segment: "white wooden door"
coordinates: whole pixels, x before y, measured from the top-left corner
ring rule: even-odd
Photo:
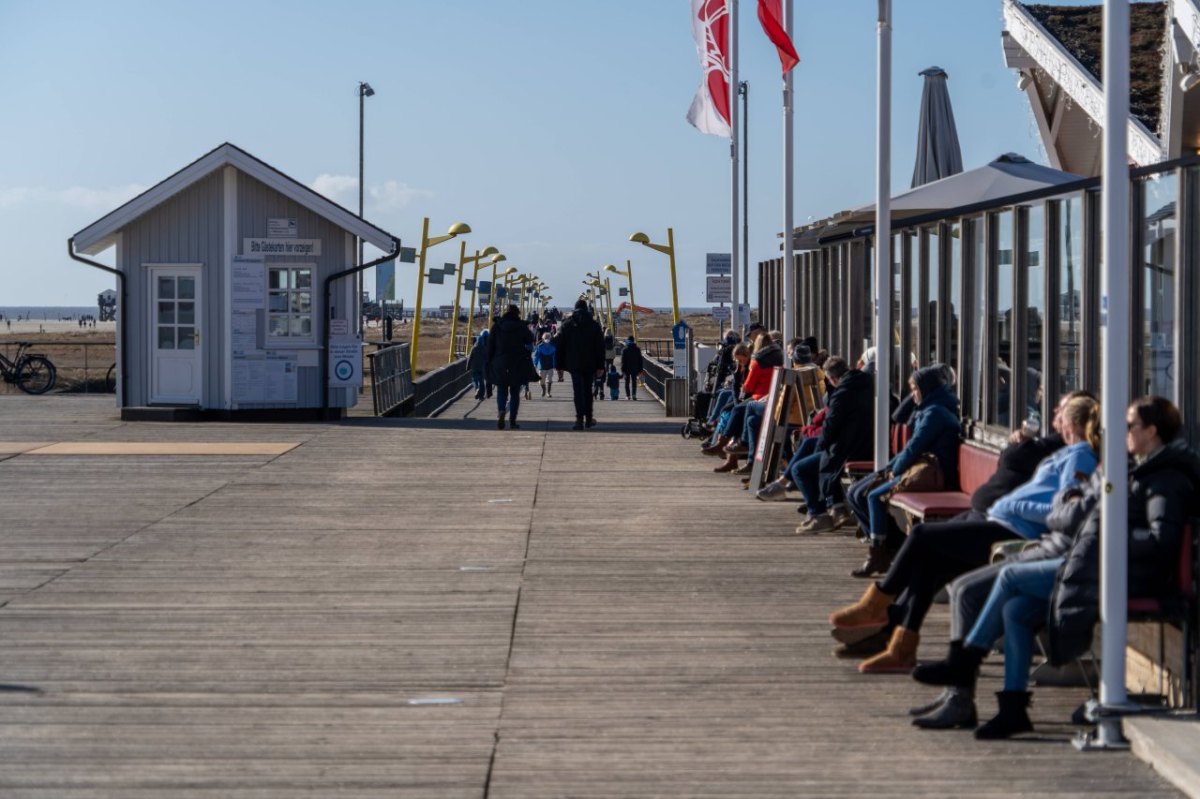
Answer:
[[[201,271],[199,267],[164,266],[150,268],[150,303],[151,383],[150,398],[151,403],[199,404],[202,394],[202,379],[203,369],[202,344]]]

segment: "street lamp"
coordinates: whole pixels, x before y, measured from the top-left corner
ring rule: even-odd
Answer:
[[[637,338],[636,315],[636,303],[634,293],[631,261],[627,260],[627,269],[623,271],[612,264],[605,265],[604,270],[607,272],[623,276],[628,278],[631,313],[631,324],[632,336],[636,342]]]
[[[473,317],[475,297],[475,283],[478,278],[478,273],[481,259],[488,256],[497,255],[499,251],[493,246],[488,246],[482,251],[476,250],[474,256],[470,257],[466,256],[466,241],[460,243],[460,254],[457,278],[448,360],[448,364],[454,361],[455,344],[462,286],[465,275],[465,266],[469,262],[474,264],[474,271],[472,283],[472,299],[470,308],[465,349],[469,351],[471,339],[471,327],[470,323]]]
[[[494,310],[496,298],[496,285],[500,278],[506,278],[519,270],[514,266],[510,266],[503,272],[497,273],[493,270],[493,279],[490,287],[491,293],[489,304],[489,311],[488,324],[490,328],[494,320]],[[499,255],[492,258],[494,267],[499,261],[506,260],[503,255]]]
[[[669,261],[672,290],[673,312],[673,324],[677,324],[680,320],[677,287],[674,243],[673,238],[673,228],[667,228],[668,243],[664,245],[652,243],[647,235],[641,232],[636,232],[629,237],[629,241],[637,243],[654,250],[668,255]]]
[[[497,252],[492,255],[489,263],[482,265],[477,261],[474,268],[474,282],[472,292],[471,311],[468,317],[467,340],[471,341],[475,308],[477,303],[478,279],[479,272],[483,269],[493,268],[499,263],[507,259],[504,255]],[[481,257],[487,255],[487,251],[480,253]],[[494,250],[494,248],[489,247],[488,250]]]
[[[359,104],[359,175],[358,179],[359,195],[359,202],[358,215],[361,220],[364,216],[364,116],[365,98],[374,96],[375,92],[367,82],[359,82],[358,88]],[[362,264],[364,260],[364,240],[359,237],[358,246],[358,264]],[[361,297],[362,277],[361,272],[356,278],[358,296]]]
[[[419,272],[414,322],[411,337],[410,366],[411,374],[415,380],[417,372],[417,361],[420,327],[422,311],[423,288],[426,277],[426,266],[427,252],[429,248],[449,240],[457,236],[470,233],[471,229],[466,223],[458,222],[450,226],[446,235],[429,238],[429,218],[425,217],[423,223],[420,255],[419,256]]]

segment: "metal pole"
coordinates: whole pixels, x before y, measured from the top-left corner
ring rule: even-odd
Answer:
[[[740,329],[740,317],[737,299],[739,295],[738,253],[739,233],[738,218],[739,214],[738,133],[738,113],[737,104],[731,96],[729,104],[730,115],[731,217],[731,296],[734,301],[732,309],[731,326]],[[738,0],[728,0],[729,28],[729,90],[731,95],[735,90],[738,83]],[[678,309],[676,303],[676,317],[674,321],[678,323]],[[674,252],[672,247],[671,255],[673,264]],[[674,268],[671,273],[674,279]]]
[[[359,171],[358,179],[359,197],[359,218],[363,220],[364,212],[364,131],[365,83],[360,82],[358,90],[359,98]],[[357,293],[356,304],[361,303],[362,274],[358,273],[355,280]],[[358,238],[358,259],[355,265],[363,263],[364,253],[364,239]],[[362,315],[360,311],[357,322],[361,333],[362,325]]]
[[[636,321],[637,309],[634,291],[634,285],[633,281],[631,261],[627,259],[627,275],[629,283],[629,288],[631,312],[631,329],[635,344],[637,341],[637,325]]]
[[[748,117],[749,81],[741,81],[739,85],[739,92],[742,97],[742,143],[743,147],[742,156],[742,207],[743,281],[742,290],[743,302],[748,308],[749,304],[749,261],[748,248],[749,244],[748,225],[749,202],[748,181]],[[719,327],[723,327],[723,320]]]
[[[677,276],[675,254],[675,247],[673,237],[673,228],[667,228],[668,240],[668,245],[669,264],[672,292],[673,324],[678,324],[681,318],[677,287]],[[733,289],[736,297],[736,284]]]
[[[605,291],[607,303],[607,314],[610,333],[615,337],[617,333],[614,323],[612,302],[611,283],[610,279],[605,276]]]
[[[877,34],[878,38],[876,197],[875,245],[874,249],[876,284],[874,341],[876,352],[875,444],[874,455],[876,469],[883,469],[890,460],[889,442],[892,305],[890,198],[891,60],[891,0],[878,0]],[[792,232],[789,228],[785,233],[785,242],[790,242]]]
[[[477,290],[478,276],[480,268],[479,259],[479,251],[476,251],[476,257],[474,262],[473,281],[471,303],[468,315],[467,331],[466,336],[466,345],[468,352],[472,344],[472,338],[473,319],[475,312],[477,296]]]
[[[784,188],[783,228],[784,232],[783,253],[783,278],[781,310],[782,316],[782,330],[785,342],[797,335],[794,307],[795,280],[794,267],[794,200],[793,185],[794,181],[793,114],[793,70],[789,69],[783,76],[783,126],[784,148],[783,158]],[[793,0],[784,0],[782,5],[783,23],[789,42],[793,37]]]
[[[1124,446],[1125,410],[1130,396],[1128,348],[1130,340],[1129,311],[1126,289],[1129,264],[1129,174],[1127,158],[1127,128],[1129,116],[1129,0],[1105,0],[1103,23],[1103,80],[1105,103],[1105,122],[1103,131],[1101,296],[1100,341],[1106,361],[1101,384],[1102,429],[1105,482],[1101,503],[1101,600],[1102,640],[1100,701],[1102,708],[1115,708],[1127,705],[1125,684],[1127,628],[1127,454]],[[1097,726],[1098,744],[1103,747],[1125,747],[1119,718],[1102,719]]]
[[[423,287],[426,277],[426,257],[429,246],[429,218],[425,217],[423,221],[421,244],[421,251],[419,257],[419,270],[414,319],[411,335],[410,360],[410,369],[414,380],[417,375],[417,362],[421,316],[422,312]]]
[[[455,340],[456,336],[462,283],[466,261],[466,245],[465,240],[460,243],[460,255],[456,277],[456,290],[450,335],[450,342],[448,359],[447,363],[454,362]],[[476,251],[476,263],[480,252]]]
[[[498,276],[497,271],[498,268],[496,264],[492,264],[492,279],[490,283],[489,307],[488,312],[488,328],[490,329],[494,321],[494,310],[496,295],[496,284]]]

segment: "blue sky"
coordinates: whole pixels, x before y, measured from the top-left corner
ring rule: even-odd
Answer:
[[[390,2],[54,2],[0,0],[0,237],[8,254],[0,264],[0,305],[88,305],[110,281],[65,256],[67,237],[225,140],[231,141],[306,184],[319,187],[348,207],[356,208],[358,147],[357,81],[368,80],[377,91],[366,107],[366,216],[413,245],[425,215],[436,233],[461,218],[474,228],[469,246],[496,245],[519,267],[541,275],[559,300],[576,294],[584,271],[632,258],[640,304],[669,304],[666,258],[626,241],[638,229],[663,242],[667,226],[675,227],[683,306],[703,305],[704,253],[729,250],[729,167],[727,141],[696,132],[684,118],[700,77],[686,0],[394,0]],[[966,169],[1011,150],[1045,163],[1028,104],[1001,60],[1001,0],[900,0],[894,11],[893,187],[908,187],[914,156],[922,69],[935,64],[947,70]],[[798,223],[872,200],[874,188],[875,1],[796,2],[796,219]],[[741,0],[741,77],[750,81],[750,254],[752,263],[776,254],[782,218],[780,82],[778,60],[756,21],[754,0]],[[426,291],[427,305],[450,301],[452,286]],[[411,303],[415,277],[400,270],[398,289]],[[453,260],[458,249],[447,243],[430,260]]]

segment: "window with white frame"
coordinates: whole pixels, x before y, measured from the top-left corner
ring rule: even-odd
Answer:
[[[278,264],[268,266],[268,334],[271,339],[311,341],[313,337],[313,295],[312,286],[315,269],[314,264]]]

